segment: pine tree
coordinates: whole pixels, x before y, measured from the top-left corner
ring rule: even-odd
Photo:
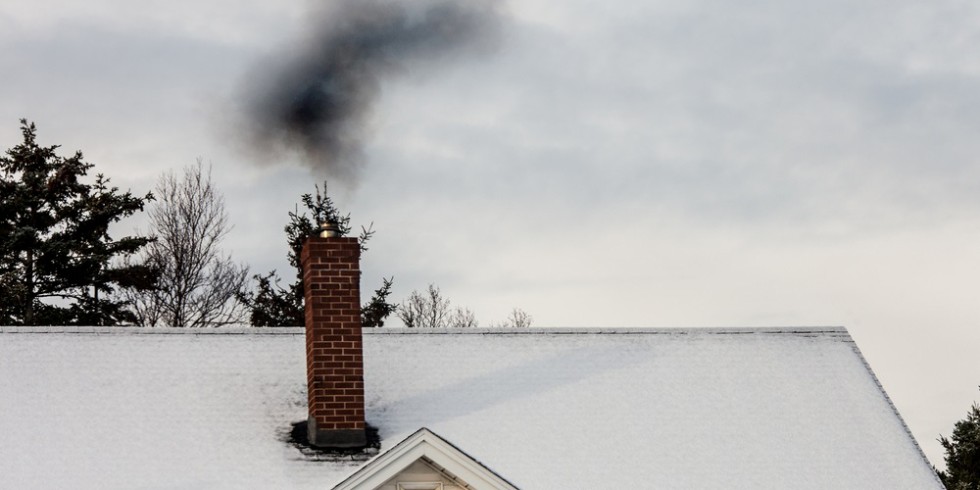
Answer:
[[[286,288],[279,285],[281,281],[275,270],[265,275],[254,275],[257,285],[255,292],[241,292],[239,298],[250,307],[250,323],[254,326],[301,326],[305,325],[303,272],[300,258],[303,244],[307,238],[318,234],[322,223],[333,223],[337,228],[340,236],[348,236],[351,231],[349,214],[341,214],[326,192],[327,186],[324,182],[322,194],[317,185],[315,195],[305,194],[300,198],[305,210],[301,213],[298,207],[289,214],[289,222],[284,229],[287,238],[289,263],[296,271],[296,280]],[[395,310],[396,305],[386,302],[392,288],[392,279],[384,279],[382,287],[376,290],[371,300],[361,308],[362,326],[367,327],[382,327],[386,318]],[[361,230],[359,241],[362,252],[367,250],[366,243],[375,233],[370,226]]]
[[[109,185],[109,178],[99,173],[91,185],[82,181],[93,165],[84,161],[81,151],[70,157],[59,156],[56,151],[60,146],[41,146],[36,142],[36,125],[21,119],[23,142],[0,155],[0,288],[0,324],[77,324],[108,325],[132,320],[124,302],[115,298],[113,294],[119,287],[150,287],[153,281],[153,271],[141,265],[119,265],[116,260],[133,254],[150,241],[148,237],[130,236],[114,239],[108,234],[110,225],[143,209],[145,203],[153,198],[151,194],[139,198]]]
[[[383,278],[383,285],[378,289],[376,289],[373,297],[361,310],[361,322],[363,327],[383,327],[387,317],[394,313],[397,308],[397,304],[389,303],[388,298],[391,293],[393,282],[391,278]]]
[[[980,490],[980,405],[974,403],[964,420],[958,421],[955,425],[951,438],[940,436],[939,441],[945,450],[946,471],[938,474],[948,490]]]

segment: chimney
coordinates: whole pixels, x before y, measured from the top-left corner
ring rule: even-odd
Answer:
[[[326,225],[320,237],[311,237],[305,242],[301,254],[305,292],[305,313],[308,387],[308,441],[315,446],[331,448],[350,448],[366,446],[363,381],[363,368],[359,284],[360,275],[359,264],[360,246],[357,238],[337,236],[335,231]]]

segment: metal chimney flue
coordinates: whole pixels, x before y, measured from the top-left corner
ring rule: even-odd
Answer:
[[[327,220],[320,224],[320,228],[319,237],[324,238],[329,238],[340,237],[340,231],[339,227],[335,222]]]

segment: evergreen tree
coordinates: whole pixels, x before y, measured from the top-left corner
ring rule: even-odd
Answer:
[[[383,285],[378,289],[376,289],[373,297],[361,310],[361,322],[363,327],[383,327],[385,321],[388,316],[395,312],[397,305],[387,301],[391,293],[392,279],[388,278],[383,278]]]
[[[91,185],[82,180],[94,165],[84,162],[81,151],[68,158],[55,153],[59,146],[41,146],[36,142],[36,125],[21,119],[23,142],[0,155],[0,324],[71,324],[108,325],[131,321],[132,317],[124,302],[116,299],[113,293],[120,287],[151,287],[154,276],[153,271],[141,265],[119,265],[116,260],[134,254],[151,240],[146,237],[130,236],[114,240],[109,234],[109,225],[143,209],[152,196],[137,197],[109,186],[109,179],[99,173]]]
[[[980,490],[980,405],[974,403],[967,415],[966,419],[959,421],[955,424],[951,438],[940,436],[939,440],[945,450],[946,471],[938,474],[948,490]]]
[[[300,198],[305,210],[301,213],[298,207],[289,214],[289,222],[284,229],[287,238],[289,263],[296,271],[296,280],[286,288],[279,285],[281,281],[275,270],[265,275],[254,275],[257,285],[255,292],[242,292],[238,297],[250,307],[250,321],[253,326],[301,326],[305,325],[303,270],[300,257],[304,241],[309,237],[318,235],[323,223],[332,223],[338,227],[339,236],[348,236],[351,231],[349,214],[341,214],[326,192],[327,186],[324,182],[323,194],[317,186],[315,195],[305,194]],[[366,327],[380,327],[397,306],[387,302],[392,286],[392,279],[384,279],[382,287],[376,290],[371,300],[362,307],[362,325]],[[366,243],[375,233],[370,226],[362,229],[359,240],[362,252],[367,250]]]
[[[280,286],[280,279],[274,270],[265,275],[258,274],[253,277],[257,282],[255,292],[242,292],[239,296],[240,300],[246,304],[249,309],[250,325],[261,327],[296,326],[303,326],[305,322],[302,297],[298,297],[294,292],[297,287],[296,282],[287,289]]]

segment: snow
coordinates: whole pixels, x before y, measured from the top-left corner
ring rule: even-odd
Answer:
[[[305,369],[302,335],[136,335],[0,334],[0,480],[5,488],[313,488],[318,481],[333,481],[350,470],[336,465],[314,465],[301,460],[296,450],[281,441],[291,422],[305,420]]]
[[[384,450],[426,426],[516,485],[530,490],[602,487],[661,488],[942,488],[844,329],[640,330],[413,331],[380,329],[365,334],[367,420],[379,429]],[[265,336],[244,329],[200,335],[166,330],[82,329],[77,333],[29,333],[9,328],[0,332],[0,487],[22,488],[328,488],[355,470],[359,462],[312,461],[284,440],[291,423],[306,419],[304,344],[301,330],[292,329]]]

